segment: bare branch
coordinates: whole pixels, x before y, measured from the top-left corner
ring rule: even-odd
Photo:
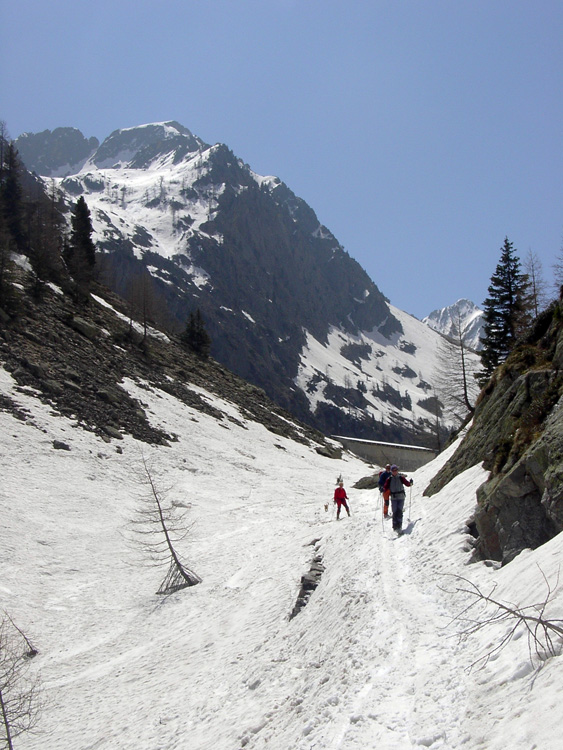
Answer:
[[[41,714],[41,706],[39,698],[39,678],[28,677],[29,658],[37,653],[29,639],[6,612],[0,622],[0,748],[13,749],[13,739],[24,732],[33,731],[37,725]]]
[[[473,413],[475,400],[478,394],[478,389],[473,376],[474,370],[471,366],[468,347],[465,342],[463,326],[460,312],[457,310],[457,316],[452,326],[451,335],[442,337],[438,349],[437,363],[434,374],[434,381],[438,397],[446,412],[460,423],[464,422],[468,415]]]
[[[465,577],[456,575],[450,576],[462,584],[456,587],[455,592],[469,596],[469,604],[451,621],[463,623],[464,630],[458,635],[463,639],[478,632],[491,625],[506,622],[513,624],[498,643],[485,654],[470,665],[470,669],[479,664],[483,666],[497,653],[505,648],[515,635],[519,627],[523,627],[527,635],[530,659],[533,663],[533,653],[541,660],[559,654],[560,648],[556,643],[556,638],[563,639],[563,620],[546,618],[546,609],[552,598],[554,591],[542,570],[538,567],[545,582],[547,593],[541,602],[522,606],[512,603],[503,602],[493,597],[496,587],[495,583],[488,594],[483,592],[477,585]],[[479,605],[483,608],[474,615],[475,610]],[[558,574],[556,587],[559,580]]]
[[[28,646],[28,652],[24,655],[31,658],[37,655],[38,651],[32,643],[28,637],[17,625],[9,614],[8,612],[4,611],[5,617],[9,620],[12,625],[20,634],[22,638]]]

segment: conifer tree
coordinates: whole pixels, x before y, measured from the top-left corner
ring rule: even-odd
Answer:
[[[68,247],[66,251],[66,259],[75,278],[80,282],[86,282],[92,279],[94,266],[96,262],[95,251],[95,245],[92,239],[93,230],[90,211],[83,196],[80,196],[72,210],[71,221],[71,230]]]
[[[506,237],[501,252],[501,256],[488,288],[489,295],[484,303],[484,333],[481,360],[484,369],[477,375],[480,385],[484,385],[496,367],[504,361],[514,346],[517,339],[531,323],[530,311],[529,280],[527,275],[521,272],[520,260],[516,254],[512,243]]]
[[[181,338],[183,343],[192,351],[200,356],[205,358],[209,355],[211,343],[211,339],[206,330],[199,308],[195,312],[190,313],[185,330]]]
[[[40,180],[34,177],[25,169],[13,144],[7,141],[5,125],[0,120],[0,297],[9,295],[10,289],[6,285],[10,255],[14,252],[22,253],[28,256],[35,274],[33,293],[38,294],[44,281],[51,280],[59,281],[63,275],[63,265],[61,259],[61,250],[63,239],[62,229],[64,221],[58,196],[53,184],[50,197],[47,195]]]
[[[143,477],[142,481],[147,490],[142,497],[142,506],[138,510],[136,518],[132,522],[131,529],[134,533],[131,539],[146,553],[149,565],[168,565],[168,571],[156,594],[167,595],[184,588],[196,585],[203,580],[185,564],[177,549],[179,543],[188,535],[189,529],[185,526],[182,513],[178,509],[168,498],[166,491],[162,491],[158,488],[149,465],[142,455]]]
[[[8,143],[9,139],[9,135],[5,121],[0,120],[0,185],[3,181],[4,163],[5,153]]]
[[[49,194],[42,189],[34,190],[28,197],[25,208],[26,227],[29,245],[29,257],[36,277],[34,293],[40,295],[43,283],[50,280],[59,283],[65,274],[62,259],[64,217],[59,207],[59,197],[53,182]]]
[[[0,210],[0,309],[6,310],[11,307],[14,297],[14,291],[12,281],[12,273],[10,263],[12,242],[8,232],[5,226],[5,219]]]
[[[7,230],[18,251],[24,251],[23,212],[23,199],[19,173],[21,168],[18,153],[11,142],[3,150],[2,159],[3,159],[0,184],[0,209],[3,214]]]

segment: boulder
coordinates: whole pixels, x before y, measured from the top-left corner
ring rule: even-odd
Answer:
[[[88,339],[94,342],[98,337],[99,331],[98,327],[81,317],[77,316],[72,316],[68,322],[69,322],[70,327],[80,333]]]

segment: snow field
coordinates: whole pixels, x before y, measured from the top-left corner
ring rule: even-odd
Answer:
[[[433,381],[440,362],[442,337],[426,324],[389,304],[390,313],[401,323],[403,334],[394,334],[389,340],[376,330],[369,332],[360,332],[356,337],[333,326],[329,332],[327,346],[307,332],[306,343],[302,350],[299,370],[295,381],[297,386],[306,393],[312,413],[321,402],[327,400],[324,392],[326,385],[322,379],[313,389],[309,386],[319,375],[342,387],[355,387],[361,382],[366,388],[365,397],[369,403],[364,410],[387,425],[410,419],[414,422],[421,419],[427,422],[434,419],[432,412],[420,405],[420,401],[424,402],[432,393],[428,383]],[[410,398],[410,410],[374,396],[371,389],[391,386],[399,395]],[[371,347],[370,359],[362,359],[360,365],[351,361],[341,353],[342,345],[351,343]],[[480,361],[476,354],[468,351],[466,357],[468,371],[472,372],[478,369]],[[404,372],[412,372],[413,377],[405,377]],[[452,419],[446,415],[443,419]]]
[[[554,750],[559,746],[558,697],[562,674],[560,657],[547,659],[539,671],[530,663],[527,640],[521,632],[482,668],[470,666],[494,647],[510,625],[500,622],[461,639],[457,617],[468,603],[449,574],[463,575],[504,600],[525,603],[543,598],[545,575],[556,590],[547,614],[562,617],[563,595],[556,578],[562,550],[559,536],[536,552],[526,552],[501,571],[482,563],[469,565],[470,547],[465,523],[474,508],[476,486],[488,476],[479,466],[466,471],[432,499],[422,497],[423,489],[452,449],[414,474],[415,486],[407,494],[404,537],[396,538],[382,518],[378,491],[354,491],[352,484],[372,470],[350,454],[337,462],[244,420],[234,407],[208,395],[214,405],[245,423],[244,428],[225,418],[220,422],[178,403],[168,394],[127,381],[123,387],[144,402],[150,421],[178,437],[168,448],[142,445],[128,437],[108,444],[41,405],[32,394],[19,392],[7,372],[0,368],[0,389],[33,415],[26,424],[0,411],[1,502],[4,513],[0,533],[0,604],[31,637],[40,652],[30,665],[41,677],[45,704],[40,735],[18,737],[18,750],[63,747],[73,750],[263,750],[375,749]],[[202,577],[202,583],[165,598],[154,594],[167,570],[142,566],[140,552],[129,544],[129,523],[147,489],[141,484],[141,456],[145,456],[157,485],[179,507],[187,510],[188,537],[178,545],[187,565]],[[325,570],[305,609],[289,621],[301,580],[315,554],[322,554]],[[353,516],[337,521],[324,509],[342,472]],[[71,451],[53,450],[54,438],[69,443]]]

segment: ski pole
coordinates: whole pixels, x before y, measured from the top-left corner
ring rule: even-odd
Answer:
[[[408,519],[410,521],[411,506],[412,500],[412,484],[410,485],[409,500]]]

